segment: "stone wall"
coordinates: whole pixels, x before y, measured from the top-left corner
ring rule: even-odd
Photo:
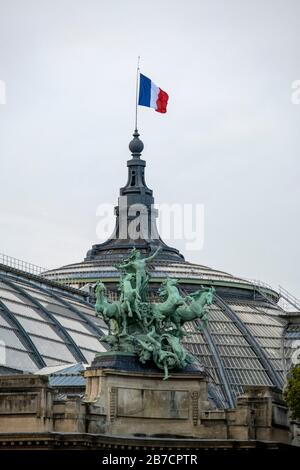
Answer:
[[[176,374],[176,377],[163,382],[161,374],[125,373],[118,371],[106,371],[102,369],[90,369],[85,372],[87,380],[87,387],[85,401],[88,405],[88,432],[95,433],[107,433],[117,435],[171,435],[191,436],[194,432],[194,428],[198,426],[200,417],[200,410],[209,410],[206,378],[201,377]]]
[[[252,439],[274,441],[288,443],[290,439],[288,416],[288,410],[279,392],[273,388],[267,387],[247,387],[244,395],[238,398],[236,408],[231,410],[214,410],[208,401],[207,380],[204,375],[174,374],[166,381],[162,381],[159,374],[132,373],[113,370],[91,368],[86,370],[85,375],[87,382],[85,401],[88,405],[87,414],[87,431],[91,433],[102,433],[114,435],[137,436],[142,435],[149,436],[165,435],[184,436],[207,439],[229,439],[248,440]]]
[[[0,376],[0,432],[14,432],[18,429],[18,432],[39,432],[52,431],[53,427],[53,391],[48,385],[48,378],[43,376],[25,375],[11,375],[7,376]]]
[[[32,375],[0,376],[0,434],[15,433],[61,433],[100,434],[108,436],[118,436],[179,437],[216,440],[263,441],[285,443],[299,443],[299,428],[294,424],[293,437],[289,428],[288,411],[279,392],[271,387],[247,387],[244,395],[238,397],[236,409],[224,410],[213,410],[208,400],[206,377],[199,375],[177,374],[164,382],[159,374],[143,374],[90,368],[85,373],[87,381],[86,394],[83,400],[78,394],[58,400],[54,389],[49,387],[47,377]]]

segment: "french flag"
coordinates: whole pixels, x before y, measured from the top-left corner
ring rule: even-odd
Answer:
[[[157,86],[147,77],[140,73],[139,99],[138,102],[139,105],[154,108],[156,112],[162,113],[166,113],[168,101],[169,97],[167,93]]]

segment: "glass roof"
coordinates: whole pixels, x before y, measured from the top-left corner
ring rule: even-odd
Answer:
[[[90,363],[97,352],[106,350],[99,338],[108,330],[102,320],[96,316],[93,306],[87,303],[81,293],[74,294],[69,290],[52,286],[40,278],[38,283],[28,277],[1,271],[0,278],[0,340],[5,344],[5,357],[0,357],[1,364],[24,371],[35,372],[47,366],[84,362]],[[248,300],[236,297],[236,291],[231,300],[227,297],[220,303],[216,299],[210,309],[208,327],[200,332],[195,322],[185,325],[187,335],[184,340],[187,348],[196,356],[205,367],[215,394],[225,407],[233,406],[237,395],[241,394],[245,385],[278,385],[283,384],[284,369],[293,352],[293,341],[300,339],[300,332],[287,329],[277,307],[261,300]],[[285,333],[286,352],[283,358],[283,338]],[[216,276],[231,277],[224,273],[215,272]],[[112,299],[115,295],[115,291],[108,292]],[[178,262],[178,269],[182,269],[182,265]]]
[[[0,340],[2,345],[0,359],[1,365],[30,372],[41,369],[47,365],[52,365],[82,361],[86,363],[91,362],[96,352],[105,350],[99,339],[104,334],[100,326],[105,326],[100,318],[96,318],[93,306],[89,306],[84,300],[76,297],[63,289],[59,290],[49,288],[45,282],[36,283],[25,276],[17,276],[11,273],[1,273],[0,288]]]

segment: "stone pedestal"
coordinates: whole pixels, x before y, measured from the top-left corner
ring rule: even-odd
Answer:
[[[24,375],[18,375],[0,376],[0,433],[19,432],[48,432],[53,430],[53,394],[48,382],[48,377],[22,374]]]
[[[88,405],[88,432],[115,435],[139,436],[143,435],[150,436],[192,436],[199,435],[200,416],[202,412],[209,409],[207,386],[207,380],[203,368],[198,364],[189,366],[183,371],[171,372],[169,380],[163,380],[163,374],[154,366],[142,365],[134,354],[112,353],[100,353],[84,374],[87,380],[85,401]]]

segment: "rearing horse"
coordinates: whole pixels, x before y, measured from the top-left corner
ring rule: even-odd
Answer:
[[[96,309],[96,315],[102,317],[104,321],[107,325],[109,330],[109,334],[111,334],[111,321],[114,321],[118,326],[121,316],[120,306],[119,302],[110,303],[107,299],[106,292],[106,287],[101,281],[97,281],[95,290],[96,298],[95,311]]]
[[[153,317],[149,324],[151,324],[155,320],[161,321],[170,316],[175,312],[178,307],[184,305],[185,303],[184,299],[181,296],[177,287],[177,280],[168,278],[164,280],[159,291],[159,296],[165,296],[166,298],[165,302],[151,304]]]
[[[185,334],[181,327],[182,323],[189,321],[192,321],[196,319],[201,319],[206,326],[208,319],[208,311],[206,307],[212,304],[213,296],[215,289],[212,287],[210,288],[201,289],[187,296],[187,298],[191,300],[191,303],[179,306],[169,317],[170,321],[175,325],[177,332],[178,336],[182,336]]]

